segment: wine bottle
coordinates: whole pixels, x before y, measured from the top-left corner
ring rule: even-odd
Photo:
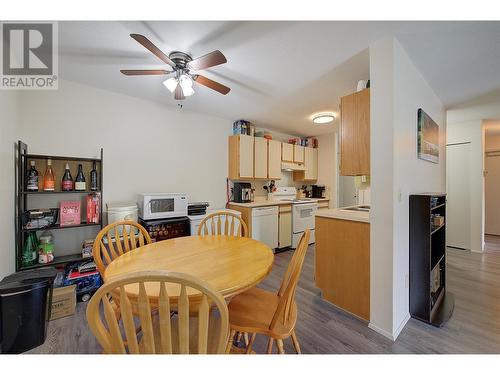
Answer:
[[[70,164],[66,163],[65,170],[62,180],[61,186],[61,190],[64,191],[71,191],[74,189],[74,185],[73,181],[69,167],[69,165]]]
[[[96,167],[96,163],[94,160],[93,164],[93,168],[90,173],[90,189],[93,191],[97,191],[98,189],[98,177]]]
[[[75,190],[78,191],[85,191],[86,189],[86,182],[82,169],[82,164],[79,164],[78,167],[78,172],[75,179]]]
[[[35,161],[31,160],[30,163],[31,168],[28,170],[27,177],[27,191],[38,191],[39,180],[39,176],[38,172],[35,167]]]
[[[25,267],[34,265],[36,262],[38,254],[38,250],[39,244],[36,232],[29,232],[26,238],[22,254],[22,266]]]
[[[55,189],[55,178],[54,173],[52,169],[52,163],[51,159],[47,159],[47,166],[46,170],[44,174],[43,189],[45,191],[54,191]]]

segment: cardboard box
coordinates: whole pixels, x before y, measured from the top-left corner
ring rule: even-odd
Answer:
[[[76,285],[70,285],[70,286],[55,288],[53,290],[51,313],[50,320],[52,320],[60,318],[74,314],[76,305]]]

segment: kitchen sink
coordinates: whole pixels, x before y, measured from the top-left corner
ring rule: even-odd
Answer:
[[[342,208],[342,210],[355,211],[365,212],[369,212],[370,210],[370,206],[368,205],[362,205],[360,206],[356,206],[344,208]]]

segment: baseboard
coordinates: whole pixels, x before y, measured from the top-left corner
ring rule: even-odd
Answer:
[[[373,330],[387,338],[395,342],[397,338],[409,320],[410,318],[410,314],[408,313],[405,317],[401,323],[393,333],[391,333],[383,329],[378,327],[372,323],[369,323],[368,327]]]
[[[380,328],[375,325],[369,322],[368,327],[371,329],[389,339],[393,341],[394,341],[393,336],[392,334],[385,330]]]
[[[407,313],[403,320],[396,330],[395,331],[393,335],[394,335],[394,341],[395,341],[407,323],[410,319],[411,317],[409,313]]]

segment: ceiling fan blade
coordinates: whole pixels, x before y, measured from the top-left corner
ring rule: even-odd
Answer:
[[[164,62],[172,67],[176,66],[174,62],[148,39],[144,36],[139,34],[130,34],[130,36],[160,59]]]
[[[196,82],[207,87],[219,92],[220,93],[224,95],[228,94],[230,92],[230,88],[210,79],[201,75],[196,75],[194,78],[195,82]]]
[[[164,70],[120,70],[121,73],[128,76],[133,76],[154,75],[167,75],[174,72],[170,71]]]
[[[224,55],[218,50],[216,50],[191,61],[187,65],[189,69],[194,70],[199,70],[204,69],[218,65],[226,63],[227,61]]]
[[[185,98],[184,94],[183,93],[182,89],[180,85],[177,85],[174,96],[175,100],[184,100]]]

